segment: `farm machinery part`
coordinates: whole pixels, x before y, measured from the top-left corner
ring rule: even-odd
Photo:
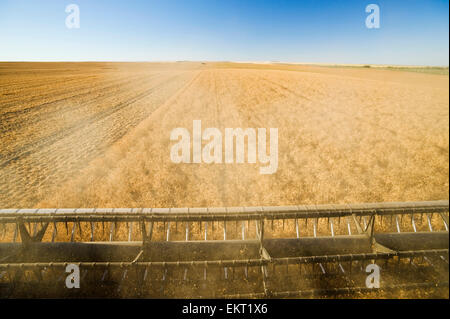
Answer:
[[[342,294],[355,297],[365,293],[415,290],[448,293],[449,201],[422,202],[357,204],[339,205],[311,205],[276,207],[81,209],[0,209],[0,297],[118,297],[183,298],[187,297],[214,298],[275,298],[328,297]],[[75,265],[79,270],[80,289],[69,289],[66,282],[68,265]],[[375,265],[379,269],[380,283],[378,289],[367,285],[367,265]]]

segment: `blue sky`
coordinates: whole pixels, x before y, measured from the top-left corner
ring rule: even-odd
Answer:
[[[235,0],[181,0],[175,1],[161,0],[0,0],[0,61],[164,61],[171,60],[262,61],[391,64],[414,65],[449,65],[449,2],[442,0],[411,0],[407,1],[383,0],[338,0],[257,1]],[[371,3],[379,4],[380,11],[380,29],[368,29],[365,25],[366,16],[365,7]],[[72,3],[79,5],[81,29],[68,29],[65,25],[66,16],[65,7]]]

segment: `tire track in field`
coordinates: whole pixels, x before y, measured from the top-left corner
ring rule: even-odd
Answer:
[[[47,109],[43,112],[38,115],[40,115],[51,116],[56,114],[60,116],[70,111],[71,112],[76,111],[87,106],[91,103],[101,100],[110,93],[105,91],[117,88],[119,84],[121,89],[122,89],[146,77],[147,76],[142,76],[142,77],[129,80],[121,84],[122,79],[116,81],[117,83],[101,87],[97,87],[93,90],[50,102],[46,102],[37,106],[37,108],[29,112],[24,113],[21,117],[17,116],[12,117],[15,121],[11,123],[7,123],[4,127],[0,128],[0,133],[7,133],[13,131],[16,126],[22,127],[26,119],[26,126],[40,122],[41,118],[37,116],[33,116],[46,106],[56,104],[83,97],[88,97],[92,94],[100,92],[102,93],[92,98],[89,98],[81,104],[74,106],[66,104],[62,107],[57,105],[49,110]],[[156,75],[150,78],[152,79],[158,76]],[[27,118],[31,116],[31,120]],[[15,122],[19,122],[19,125]]]
[[[68,88],[64,85],[62,87],[47,89],[45,94],[40,94],[38,95],[34,94],[22,95],[17,97],[2,105],[2,114],[8,115],[9,113],[13,114],[17,112],[16,114],[21,114],[26,113],[27,110],[32,109],[40,104],[43,99],[44,101],[48,99],[47,103],[55,102],[68,97],[72,96],[77,93],[81,90],[87,91],[91,88],[92,83],[84,81],[81,79],[76,79],[78,80],[71,84]],[[116,78],[109,80],[103,81],[105,80],[96,79],[102,84],[112,83],[115,81],[121,80]],[[31,104],[24,109],[23,104]]]
[[[70,178],[76,172],[83,168],[94,158],[98,156],[165,102],[168,94],[173,95],[174,89],[179,89],[180,85],[191,77],[190,72],[178,72],[169,74],[160,82],[140,93],[90,118],[88,122],[79,123],[70,127],[57,135],[53,134],[51,138],[41,142],[17,156],[0,170],[1,179],[7,182],[0,185],[0,206],[18,206],[23,205],[28,206],[32,205],[42,198],[42,194]],[[144,102],[148,99],[148,104]]]
[[[67,126],[60,125],[57,121],[53,126],[51,121],[56,121],[69,111],[73,112],[79,110],[84,109],[88,112],[94,102],[99,102],[98,106],[103,104],[99,103],[104,99],[108,92],[102,92],[102,94],[92,99],[87,93],[86,96],[89,99],[83,103],[77,103],[78,105],[74,107],[68,106],[56,109],[49,112],[42,112],[33,117],[31,121],[24,116],[17,118],[19,130],[6,132],[9,134],[3,134],[2,140],[6,141],[14,137],[17,142],[15,143],[7,143],[5,148],[0,153],[0,161],[6,158],[14,157],[14,155],[28,149],[34,145],[36,139],[44,139],[48,136],[51,136],[58,133],[58,130],[65,129]],[[44,125],[42,124],[52,125],[52,129],[48,129],[44,131],[39,130],[35,125]],[[87,119],[90,115],[82,117],[74,119],[79,123]],[[127,89],[129,85],[133,85],[133,80],[130,80],[126,87],[119,86],[121,90]],[[28,141],[28,143],[22,144],[17,144],[21,141]],[[57,119],[52,119],[52,114],[56,114],[53,117]],[[42,136],[42,133],[47,133],[46,136]],[[99,89],[101,92],[102,88]],[[35,122],[36,124],[32,126]]]
[[[178,76],[173,76],[162,83],[145,91],[126,101],[119,103],[112,107],[95,114],[94,115],[75,124],[60,130],[36,142],[27,145],[12,154],[7,159],[0,163],[0,168],[2,168],[17,160],[17,159],[26,157],[33,153],[36,149],[41,149],[59,140],[67,137],[73,134],[77,130],[84,126],[90,125],[109,116],[122,109],[146,97]]]
[[[80,76],[69,76],[62,78],[49,77],[46,83],[42,79],[38,79],[40,83],[36,84],[37,79],[30,80],[24,83],[30,82],[31,84],[27,86],[23,86],[23,82],[13,83],[8,83],[0,86],[0,90],[8,90],[2,94],[5,96],[14,95],[16,96],[9,98],[5,101],[9,102],[22,99],[26,96],[33,96],[36,94],[33,92],[26,94],[21,93],[19,97],[15,94],[15,90],[26,91],[31,90],[35,91],[37,89],[45,87],[54,84],[54,82],[62,82],[66,85],[74,82],[76,83],[80,81],[88,81],[92,79],[98,79],[98,75],[92,74],[85,74],[80,80]]]
[[[121,78],[108,81],[101,83],[105,86],[100,87],[96,87],[93,91],[91,86],[85,83],[72,89],[69,91],[63,89],[65,93],[59,94],[65,96],[60,98],[59,98],[39,104],[24,108],[12,111],[4,112],[2,115],[2,120],[7,119],[5,120],[13,119],[26,114],[39,112],[45,107],[49,105],[64,101],[68,99],[77,98],[84,96],[93,94],[93,93],[114,87],[115,87],[124,79]],[[42,100],[45,96],[40,96],[37,98],[33,99],[33,101],[37,101]],[[132,79],[125,81],[125,85],[133,82],[137,79]],[[83,92],[72,95],[71,94],[79,91],[79,89],[84,87]],[[147,77],[145,75],[138,79]],[[54,96],[52,93],[50,96]],[[15,105],[16,103],[12,103]]]

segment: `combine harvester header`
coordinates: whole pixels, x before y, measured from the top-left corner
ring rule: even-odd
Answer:
[[[98,209],[0,209],[0,297],[67,297],[240,298],[327,297],[343,294],[351,296],[376,290],[386,294],[393,290],[430,289],[431,293],[437,289],[448,289],[449,201],[421,202],[270,207]],[[67,267],[73,263],[80,270],[80,289],[68,289],[66,285]],[[368,264],[380,268],[380,288],[371,288],[366,284]]]

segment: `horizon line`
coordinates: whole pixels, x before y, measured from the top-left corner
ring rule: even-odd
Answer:
[[[239,63],[243,64],[247,63],[256,64],[279,64],[302,65],[325,66],[351,66],[362,67],[366,66],[375,67],[393,67],[416,68],[449,68],[449,65],[418,65],[396,64],[351,63],[318,62],[300,62],[274,61],[269,60],[267,61],[244,61],[222,60],[121,60],[50,60],[0,60],[0,63],[180,63],[184,62],[193,63]]]

